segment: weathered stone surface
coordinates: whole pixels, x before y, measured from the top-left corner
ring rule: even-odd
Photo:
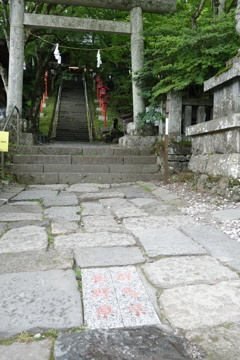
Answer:
[[[45,184],[41,185],[36,184],[32,185],[28,185],[29,189],[42,190],[49,190],[58,191],[62,191],[68,188],[69,185],[65,184]]]
[[[76,195],[68,192],[60,192],[60,194],[55,197],[49,198],[44,199],[44,205],[45,207],[56,206],[65,206],[72,205],[70,206],[78,205],[78,199]]]
[[[0,359],[3,360],[39,360],[49,360],[51,351],[52,341],[48,339],[47,340],[31,342],[29,343],[24,343],[16,342],[8,346],[0,345]]]
[[[55,238],[55,249],[58,250],[66,250],[64,249],[74,250],[79,248],[100,247],[124,246],[135,245],[135,241],[133,237],[129,234],[125,234],[105,232],[100,232],[98,233],[80,233],[68,235],[59,236]]]
[[[209,256],[189,256],[185,257],[176,257],[161,259],[157,261],[143,265],[142,268],[147,277],[151,282],[153,284],[161,288],[170,288],[178,286],[192,285],[197,284],[209,284],[226,280],[236,280],[240,278],[236,273],[223,266],[215,259]]]
[[[160,324],[160,321],[156,313],[144,286],[134,266],[129,266],[125,267],[120,267],[88,269],[82,269],[83,299],[85,316],[85,320],[89,328],[111,328],[146,325]]]
[[[215,215],[213,216],[221,220],[240,220],[240,207],[233,209],[220,210],[216,211],[215,211],[211,214]]]
[[[211,285],[192,285],[165,290],[160,298],[160,304],[163,308],[168,319],[172,325],[187,330],[208,327],[212,327],[224,324],[235,323],[240,323],[240,308],[239,304],[240,290],[240,280],[236,280],[234,281],[226,281]]]
[[[112,191],[113,190],[109,191],[105,191],[90,193],[80,194],[79,197],[80,201],[90,201],[102,199],[115,198],[124,198],[125,196],[122,192],[116,191]]]
[[[182,227],[182,231],[184,232],[205,248],[212,256],[218,259],[222,262],[237,270],[240,270],[240,243],[236,242],[231,239],[226,235],[219,230],[217,230],[209,226],[204,226],[198,225],[200,226],[193,226],[189,227],[189,226]]]
[[[142,188],[138,186],[119,186],[117,190],[124,194],[126,198],[134,198],[138,197],[141,198],[153,198],[151,194],[151,192],[147,191]]]
[[[37,226],[44,227],[46,228],[50,226],[50,221],[49,219],[45,219],[41,221],[30,220],[26,221],[12,221],[8,223],[8,230],[12,229],[21,228],[19,227],[24,227],[32,225]]]
[[[98,203],[94,202],[82,202],[81,204],[82,210],[83,208],[81,215],[83,216],[87,216],[92,215],[90,216],[97,215],[109,215],[111,214],[109,210],[105,208],[104,207],[104,206]]]
[[[74,184],[70,186],[69,187],[69,188],[65,190],[69,192],[82,193],[90,193],[99,192],[99,190],[101,187],[101,185],[99,184],[86,183],[84,184]],[[110,188],[110,185],[106,185],[106,188]]]
[[[0,223],[0,235],[2,235],[6,230],[6,223]]]
[[[145,259],[139,249],[135,247],[112,247],[108,248],[101,248],[81,249],[74,252],[76,260],[77,265],[82,268],[94,267],[107,266],[117,266],[135,264],[140,263],[144,263]]]
[[[29,190],[23,191],[16,196],[12,199],[13,201],[32,200],[39,200],[47,198],[56,196],[58,191],[54,190],[55,191],[46,189],[42,190],[43,189],[31,189]]]
[[[80,215],[78,215],[78,212],[80,212],[80,206],[61,206],[57,207],[53,207],[49,208],[44,211],[44,217],[49,218],[55,220],[60,220],[60,219],[68,221],[80,221]]]
[[[0,254],[0,274],[15,273],[20,272],[43,271],[56,269],[61,270],[72,269],[73,265],[73,254],[69,251],[60,252],[53,250],[47,251],[28,251],[17,253],[10,253]]]
[[[10,230],[0,238],[0,253],[6,253],[26,251],[31,251],[46,250],[48,243],[48,238],[47,233],[45,228],[37,226],[31,225],[33,226],[28,226],[20,228]]]
[[[176,215],[172,216],[173,215],[167,215],[163,217],[161,216],[155,216],[141,217],[127,218],[123,219],[122,223],[124,227],[128,230],[132,231],[136,229],[153,229],[170,226],[174,226],[179,227],[179,224],[184,225],[189,225],[195,223],[195,221],[192,217]]]
[[[132,232],[138,238],[144,247],[149,257],[164,255],[177,255],[204,254],[207,252],[195,242],[175,228],[167,227],[163,227],[155,229],[137,229]]]
[[[84,227],[87,232],[95,232],[93,233],[100,232],[108,231],[113,232],[122,232],[125,230],[122,226],[117,223],[113,216],[106,215],[104,216],[101,215],[97,216],[88,216],[83,218],[83,223]]]
[[[205,354],[204,359],[209,360],[238,360],[239,358],[240,339],[239,335],[240,331],[240,324],[229,324],[225,326],[219,326],[215,328],[207,328],[187,331],[186,336],[189,340],[197,342],[204,351]]]
[[[73,232],[79,230],[79,226],[77,223],[68,221],[66,220],[58,220],[51,223],[51,227],[52,235],[68,234]]]
[[[146,360],[152,360],[156,359],[161,360],[188,360],[184,344],[179,338],[167,335],[163,333],[156,327],[142,327],[139,328],[102,330],[89,330],[82,332],[78,331],[70,334],[63,334],[59,336],[55,343],[54,354],[56,360],[90,359],[94,359],[99,360],[104,358],[111,360],[133,359]]]
[[[39,204],[35,206],[27,206],[21,205],[23,206],[4,205],[0,207],[0,221],[15,221],[38,220],[42,220],[42,209]]]
[[[48,270],[50,271],[31,272],[7,274],[0,276],[0,285],[1,289],[0,296],[0,301],[2,305],[0,312],[1,321],[0,326],[0,338],[4,339],[13,337],[23,331],[36,332],[47,331],[51,329],[62,330],[80,327],[82,324],[82,314],[81,303],[74,271],[70,270],[63,271],[61,270]]]
[[[156,216],[167,216],[172,215],[181,214],[180,210],[175,206],[176,205],[160,202],[156,203],[150,204],[149,205],[145,205],[142,207],[149,215]]]
[[[132,205],[134,204],[129,204],[128,206],[124,208],[124,207],[119,208],[114,210],[114,213],[118,219],[121,219],[129,217],[143,217],[148,215],[148,213],[147,212],[143,210],[138,208],[139,207]]]
[[[159,202],[156,199],[152,198],[138,198],[138,197],[134,199],[129,200],[133,203],[133,204],[138,206],[140,207],[145,206],[149,206],[151,204],[156,204]]]

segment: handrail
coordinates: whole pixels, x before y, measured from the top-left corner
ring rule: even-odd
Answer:
[[[55,110],[52,126],[52,133],[51,137],[54,138],[56,137],[56,132],[58,120],[60,107],[60,100],[62,91],[62,87],[63,81],[61,81],[58,92],[58,94]]]
[[[6,131],[7,128],[12,118],[13,114],[16,109],[17,112],[17,144],[19,144],[20,134],[20,126],[19,122],[20,116],[20,112],[18,108],[16,107],[18,106],[14,106],[12,110],[10,115],[8,116],[4,125],[2,129],[2,131]]]
[[[83,80],[85,96],[86,108],[86,114],[89,126],[89,134],[90,142],[94,141],[93,140],[93,123],[90,109],[88,96],[86,80],[84,74],[83,74],[82,78]]]

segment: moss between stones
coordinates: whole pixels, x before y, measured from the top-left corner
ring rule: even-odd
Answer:
[[[224,73],[231,69],[232,67],[232,65],[228,66],[218,72],[215,76],[215,78],[223,73]]]

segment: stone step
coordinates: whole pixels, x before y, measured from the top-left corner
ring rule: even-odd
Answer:
[[[23,173],[17,173],[15,176],[17,182],[21,184],[61,184],[90,183],[120,183],[142,181],[159,181],[161,178],[159,174],[145,174],[115,173],[78,173],[69,173],[71,174],[63,173],[39,173],[25,172]]]
[[[37,154],[42,155],[70,155],[75,156],[73,155],[96,156],[123,156],[127,157],[138,156],[136,157],[142,156],[151,157],[153,156],[155,160],[157,158],[152,155],[152,150],[146,149],[134,149],[122,148],[111,146],[97,146],[99,145],[83,146],[79,145],[78,147],[65,147],[60,144],[57,146],[53,146],[49,145],[45,146],[9,146],[9,152],[12,153],[19,154],[16,156],[20,156],[20,154],[37,155]]]
[[[136,165],[130,164],[83,164],[49,163],[38,163],[28,164],[12,164],[10,168],[12,172],[16,173],[20,172],[33,172],[56,173],[79,173],[77,174],[86,173],[120,173],[141,174],[145,173],[149,174],[153,174],[158,172],[158,165],[154,164],[147,165],[140,164]]]

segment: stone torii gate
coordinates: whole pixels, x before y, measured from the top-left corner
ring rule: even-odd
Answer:
[[[42,0],[32,0],[35,2],[40,2],[69,5],[111,9],[122,11],[130,11],[130,22],[125,22],[101,20],[48,15],[32,14],[24,12],[25,6],[24,0],[11,0],[11,7],[10,38],[9,79],[7,106],[7,113],[10,114],[11,110],[16,106],[22,114],[23,65],[24,63],[24,26],[35,28],[45,28],[81,31],[102,32],[106,33],[127,34],[131,35],[131,50],[132,72],[133,75],[143,67],[143,54],[144,46],[142,34],[143,27],[142,12],[157,13],[162,14],[175,11],[176,7],[176,0]],[[136,121],[138,113],[145,110],[143,98],[138,94],[139,91],[133,79],[133,108],[134,118]]]

